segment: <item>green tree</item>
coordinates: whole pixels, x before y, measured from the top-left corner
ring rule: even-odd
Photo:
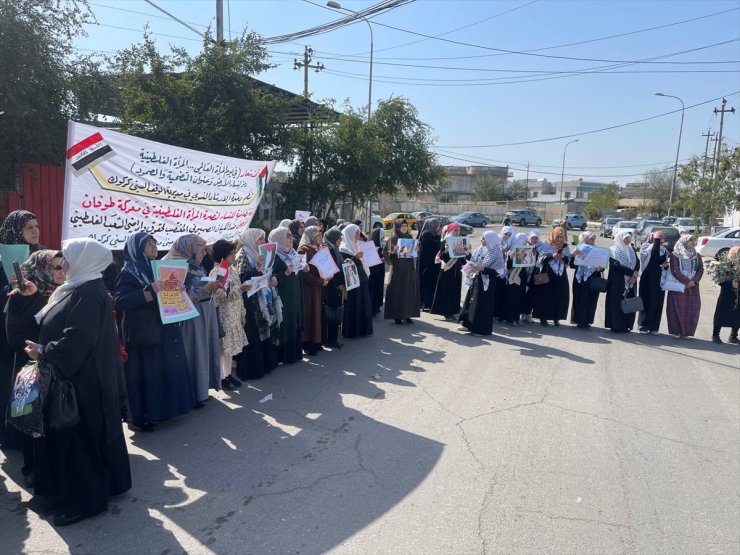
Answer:
[[[703,157],[693,156],[687,164],[681,166],[680,171],[681,180],[686,184],[683,201],[693,216],[701,219],[705,226],[705,232],[709,231],[714,220],[723,217],[726,213],[740,209],[740,146],[730,150],[723,144],[716,173]]]
[[[646,208],[655,215],[662,216],[666,214],[668,209],[671,195],[671,189],[673,182],[673,168],[666,168],[661,170],[657,169],[652,169],[647,172],[645,176],[645,194]],[[678,199],[678,190],[674,190],[674,200]]]
[[[505,191],[505,178],[497,176],[478,176],[476,185],[473,191],[473,199],[479,201],[497,201],[504,200],[508,197]]]
[[[75,37],[84,34],[83,23],[94,21],[86,0],[0,0],[0,153],[0,189],[14,189],[15,176],[23,163],[63,163],[66,144],[67,120],[77,115],[76,108],[69,93],[75,62],[72,56],[72,43]]]
[[[589,194],[589,204],[584,211],[588,218],[594,220],[601,219],[609,212],[614,210],[618,207],[620,196],[620,187],[615,183],[609,183],[606,187],[595,190]]]
[[[507,194],[507,198],[511,200],[516,200],[524,198],[526,193],[525,187],[523,183],[519,180],[515,180],[508,188],[506,192]]]

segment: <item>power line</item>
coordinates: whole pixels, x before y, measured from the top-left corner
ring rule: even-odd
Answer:
[[[677,109],[671,111],[640,119],[593,130],[554,137],[508,143],[481,145],[449,146],[443,145],[438,148],[484,148],[510,146],[514,146],[537,143],[576,137],[592,134],[624,127],[648,121],[680,112],[683,109]],[[704,105],[720,100],[724,97],[740,93],[740,91],[736,91],[728,94],[692,105],[685,107],[689,109]]]
[[[168,16],[162,16],[155,14],[151,14],[139,11],[123,8],[101,4],[91,2],[90,5],[108,9],[141,15],[153,18],[166,20],[172,18]],[[198,26],[207,29],[210,25],[204,25],[199,23],[189,22],[185,22],[191,25]]]
[[[205,38],[204,34],[182,20],[165,10],[156,4],[151,0],[143,0],[147,3],[156,9],[168,16],[175,21],[197,34],[202,38]]]

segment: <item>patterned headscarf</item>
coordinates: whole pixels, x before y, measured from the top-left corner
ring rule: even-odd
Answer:
[[[578,283],[586,281],[594,272],[597,268],[585,266],[578,266],[575,273],[575,278]],[[590,244],[591,240],[596,238],[595,232],[587,231],[583,231],[579,236],[579,244]]]
[[[340,244],[339,250],[343,253],[353,256],[358,252],[359,248],[355,240],[355,236],[360,230],[358,226],[354,224],[349,224],[342,231],[342,241]]]
[[[698,256],[694,248],[689,248],[688,243],[692,240],[697,240],[691,235],[682,235],[677,242],[672,253],[679,261],[681,274],[692,280],[698,269]]]
[[[26,225],[29,221],[39,219],[32,213],[25,210],[18,210],[10,212],[0,228],[0,243],[9,245],[18,244],[28,244],[23,237],[23,231]],[[39,245],[29,245],[31,253],[43,248]]]
[[[632,270],[636,269],[637,261],[637,257],[633,247],[624,243],[626,237],[631,237],[632,233],[628,230],[624,230],[618,232],[614,238],[614,244],[611,248],[611,257],[617,261],[623,266]],[[624,276],[625,288],[630,288],[633,286],[629,282],[630,276]]]
[[[150,260],[145,256],[144,251],[147,242],[154,237],[144,232],[138,232],[128,238],[123,250],[124,265],[121,271],[126,271],[133,275],[142,287],[145,287],[154,281],[154,275]]]
[[[299,244],[299,246],[307,246],[315,250],[319,250],[315,243],[316,239],[320,233],[320,228],[317,226],[307,226]]]
[[[501,247],[501,240],[499,236],[496,232],[491,230],[484,233],[482,239],[486,241],[486,246],[482,245],[476,250],[471,259],[472,264],[479,264],[486,268],[494,269],[501,277],[505,274],[506,268]],[[484,291],[488,289],[490,282],[489,275],[481,274]],[[472,286],[474,276],[467,275],[465,282],[468,287]]]
[[[163,259],[186,259],[189,264],[200,266],[195,257],[206,245],[206,241],[198,235],[194,234],[188,234],[180,237],[175,241]]]
[[[651,232],[643,243],[640,247],[640,259],[641,267],[643,271],[647,267],[649,263],[651,258],[655,240],[656,240],[656,232]],[[662,256],[667,253],[667,249],[661,245],[659,251],[659,255]]]
[[[62,252],[47,249],[43,249],[32,253],[28,259],[21,265],[21,269],[26,280],[33,282],[36,286],[41,294],[49,297],[58,286],[53,280],[51,265],[53,259],[62,257]]]

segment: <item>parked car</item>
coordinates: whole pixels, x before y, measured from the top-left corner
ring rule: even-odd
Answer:
[[[681,234],[695,234],[697,231],[697,222],[700,229],[702,225],[702,222],[689,217],[685,217],[683,218],[677,218],[673,225],[678,228]]]
[[[468,225],[475,226],[485,227],[489,222],[490,218],[483,214],[478,212],[470,211],[466,211],[452,217],[451,219],[456,222]]]
[[[675,217],[669,216],[667,216],[662,218],[662,222],[666,225],[674,225],[675,222],[677,218]]]
[[[662,220],[653,219],[647,218],[643,218],[639,220],[633,237],[633,242],[635,246],[639,246],[644,241],[647,236],[647,233],[645,233],[645,229],[650,226],[664,226]]]
[[[423,219],[433,215],[432,214],[431,212],[420,211],[416,211],[418,212],[411,212],[412,216],[418,220],[419,219]]]
[[[553,220],[552,225],[553,229],[559,225],[564,225],[567,230],[578,229],[585,231],[587,227],[587,219],[582,215],[569,213],[564,216],[562,220],[558,218],[558,219]]]
[[[618,217],[608,216],[603,221],[601,225],[601,231],[600,235],[605,238],[612,237],[612,229],[615,224],[621,221],[621,218]]]
[[[638,222],[630,220],[622,220],[613,225],[611,232],[612,237],[616,236],[617,233],[625,229],[630,231],[634,235]]]
[[[527,209],[518,209],[507,212],[505,216],[511,220],[512,225],[518,225],[519,227],[523,227],[527,225],[533,225],[539,227],[542,223],[542,219],[533,210]]]
[[[399,213],[392,213],[383,218],[384,229],[392,229],[397,219],[404,219],[408,224],[410,228],[413,228],[414,223],[417,219],[410,213],[397,212]]]
[[[424,221],[429,218],[433,218],[437,219],[442,227],[446,226],[453,221],[450,217],[438,215],[431,215],[424,219],[425,220],[420,220],[415,223],[415,229],[420,230],[422,229]],[[465,224],[459,223],[460,227],[462,236],[466,236],[472,234],[474,230],[472,226]]]
[[[708,236],[703,236],[698,238],[696,250],[702,257],[712,257],[719,260],[724,259],[731,248],[735,246],[740,246],[740,227],[733,227]]]
[[[649,234],[658,231],[662,231],[666,239],[666,243],[665,246],[669,252],[672,252],[677,241],[681,235],[677,228],[673,226],[661,225],[652,225],[645,228],[645,237],[649,236]]]

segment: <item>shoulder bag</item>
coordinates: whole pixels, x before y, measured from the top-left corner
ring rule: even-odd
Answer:
[[[550,282],[549,276],[547,271],[543,271],[545,272],[541,272],[533,274],[533,279],[534,285],[542,285],[546,284]]]
[[[675,278],[669,267],[662,271],[660,283],[660,288],[664,291],[683,293],[685,292],[685,285]]]
[[[608,284],[608,279],[604,278],[593,274],[589,280],[589,289],[592,291],[596,291],[600,293],[606,292]]]
[[[620,305],[621,311],[625,314],[629,314],[638,312],[644,310],[644,305],[641,297],[637,296],[633,297],[625,297],[629,289],[625,289]]]

